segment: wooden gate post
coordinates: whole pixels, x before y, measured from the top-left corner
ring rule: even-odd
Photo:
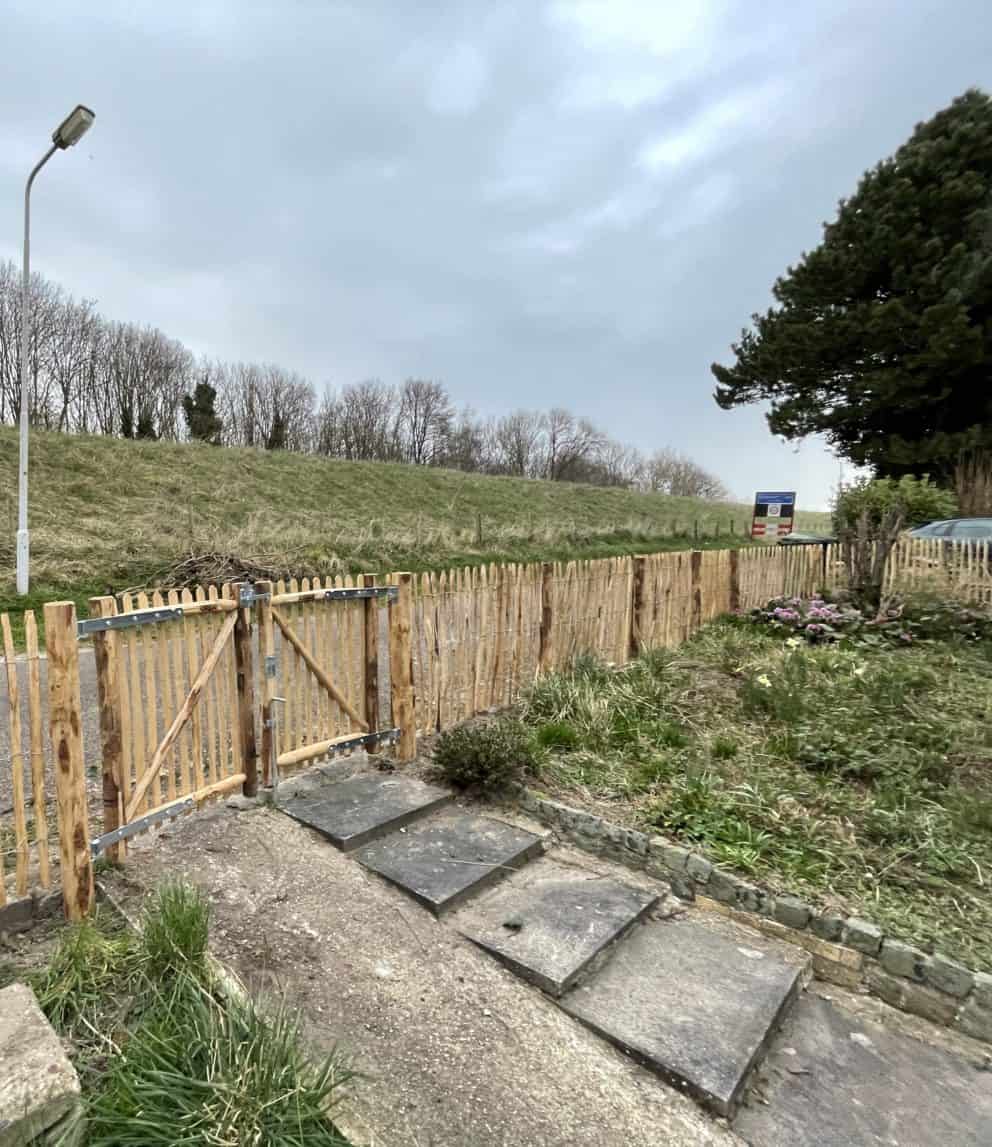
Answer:
[[[729,552],[729,607],[731,614],[740,611],[740,586],[739,565],[740,553],[738,549],[732,548]]]
[[[102,747],[103,807],[103,833],[109,833],[121,825],[123,809],[121,788],[123,772],[123,750],[118,638],[114,630],[93,633],[93,642],[97,679]],[[111,596],[90,598],[89,610],[92,617],[111,617],[117,614],[116,599]],[[123,846],[115,843],[107,849],[108,858],[115,862],[120,859]]]
[[[642,651],[642,636],[643,632],[642,617],[644,602],[644,587],[646,575],[647,557],[643,555],[637,555],[633,557],[632,577],[632,593],[629,638],[629,654],[632,659]]]
[[[274,626],[272,615],[271,595],[274,591],[272,581],[260,581],[255,583],[256,592],[262,596],[259,602],[259,647],[263,662],[263,686],[261,748],[263,784],[267,786],[273,782],[271,767],[274,756],[273,739],[274,735],[272,699],[275,695],[275,649]]]
[[[379,670],[378,655],[379,633],[379,598],[371,597],[364,600],[364,668],[365,679],[364,716],[370,732],[379,730]],[[362,588],[375,588],[378,580],[375,574],[367,573],[360,576],[359,583]],[[379,745],[374,743],[366,750],[371,756],[379,752]]]
[[[76,609],[73,602],[47,603],[44,608],[48,670],[50,734],[54,757],[61,864],[61,877],[65,915],[72,921],[81,920],[89,914],[93,901],[93,880],[87,812],[84,752],[82,734]]]
[[[250,609],[238,608],[233,635],[235,657],[238,721],[242,758],[240,769],[245,775],[243,790],[244,796],[253,797],[257,794],[258,782],[258,749],[255,724],[254,663],[251,616]],[[242,586],[239,582],[232,587],[233,599],[238,602]]]
[[[691,600],[691,612],[690,633],[694,633],[702,626],[702,598],[701,575],[702,551],[698,550],[692,550],[690,556]]]
[[[540,623],[538,667],[539,674],[544,675],[553,668],[553,646],[552,642],[553,628],[554,563],[544,561],[541,572],[541,619]]]
[[[401,730],[397,754],[400,761],[412,761],[416,755],[416,722],[413,685],[411,624],[412,610],[412,574],[404,572],[390,574],[390,583],[398,588],[398,598],[389,604],[389,631],[391,685],[393,724]]]

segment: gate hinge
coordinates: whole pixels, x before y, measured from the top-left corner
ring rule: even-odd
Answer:
[[[256,603],[261,601],[270,599],[271,593],[266,593],[258,592],[252,584],[241,585],[239,593],[239,606],[242,608],[249,608]]]

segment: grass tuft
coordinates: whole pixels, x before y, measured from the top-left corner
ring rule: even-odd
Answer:
[[[141,943],[146,963],[145,972],[153,980],[188,972],[203,977],[209,930],[209,905],[199,890],[184,882],[177,881],[162,885],[145,911],[142,926]]]
[[[60,1138],[61,1147],[154,1147],[159,1144],[211,1147],[311,1147],[348,1147],[328,1119],[339,1087],[352,1076],[335,1053],[316,1064],[305,1055],[298,1019],[284,1009],[265,1014],[253,1004],[216,993],[206,960],[209,914],[205,898],[189,885],[170,882],[157,891],[144,913],[142,932],[136,936],[106,912],[66,931],[48,968],[33,979],[40,1004],[58,1033],[72,1044],[83,1087],[81,1116]]]

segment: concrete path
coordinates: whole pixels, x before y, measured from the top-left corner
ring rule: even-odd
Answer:
[[[423,907],[284,814],[260,808],[240,813],[223,805],[177,822],[168,832],[135,846],[124,871],[109,875],[111,889],[135,907],[145,892],[165,877],[185,876],[207,890],[213,909],[212,948],[256,992],[285,1000],[302,1011],[307,1034],[319,1050],[340,1046],[366,1076],[352,1088],[341,1123],[356,1143],[387,1147],[699,1147],[741,1143],[730,1130],[564,1013],[553,1001],[517,977]],[[613,875],[637,883],[628,871],[584,857],[556,853],[594,877]]]
[[[722,918],[673,902],[655,880],[559,846],[537,860],[541,829],[521,817],[448,803],[448,793],[396,774],[365,772],[341,782],[353,768],[344,762],[286,782],[282,796],[302,825],[274,810],[234,802],[176,824],[158,839],[139,842],[114,889],[135,902],[165,874],[181,873],[206,888],[215,910],[214,949],[259,994],[285,998],[303,1014],[309,1036],[321,1050],[340,1043],[364,1075],[345,1108],[342,1127],[357,1144],[503,1145],[751,1143],[752,1147],[959,1147],[992,1143],[992,1060],[985,1046],[889,1008],[880,1001],[818,986],[799,995],[805,953]],[[732,1120],[733,1131],[610,1047],[607,1040]]]

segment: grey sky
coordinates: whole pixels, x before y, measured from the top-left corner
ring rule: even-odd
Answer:
[[[603,3],[220,3],[0,3],[5,53],[0,106],[0,256],[19,259],[22,182],[60,117],[78,101],[95,108],[97,124],[77,149],[53,159],[34,192],[34,266],[113,317],[154,324],[198,351],[223,358],[269,360],[306,373],[319,388],[376,376],[395,382],[413,374],[443,379],[456,399],[484,412],[565,404],[647,451],[660,444],[679,447],[716,472],[743,498],[759,487],[796,487],[807,508],[824,506],[838,466],[814,441],[797,448],[773,441],[757,408],[724,414],[712,403],[709,362],[723,357],[752,311],[767,306],[772,279],[818,239],[820,225],[867,167],[902,143],[915,124],[971,85],[992,87],[992,11],[987,0],[746,3],[607,0]]]

